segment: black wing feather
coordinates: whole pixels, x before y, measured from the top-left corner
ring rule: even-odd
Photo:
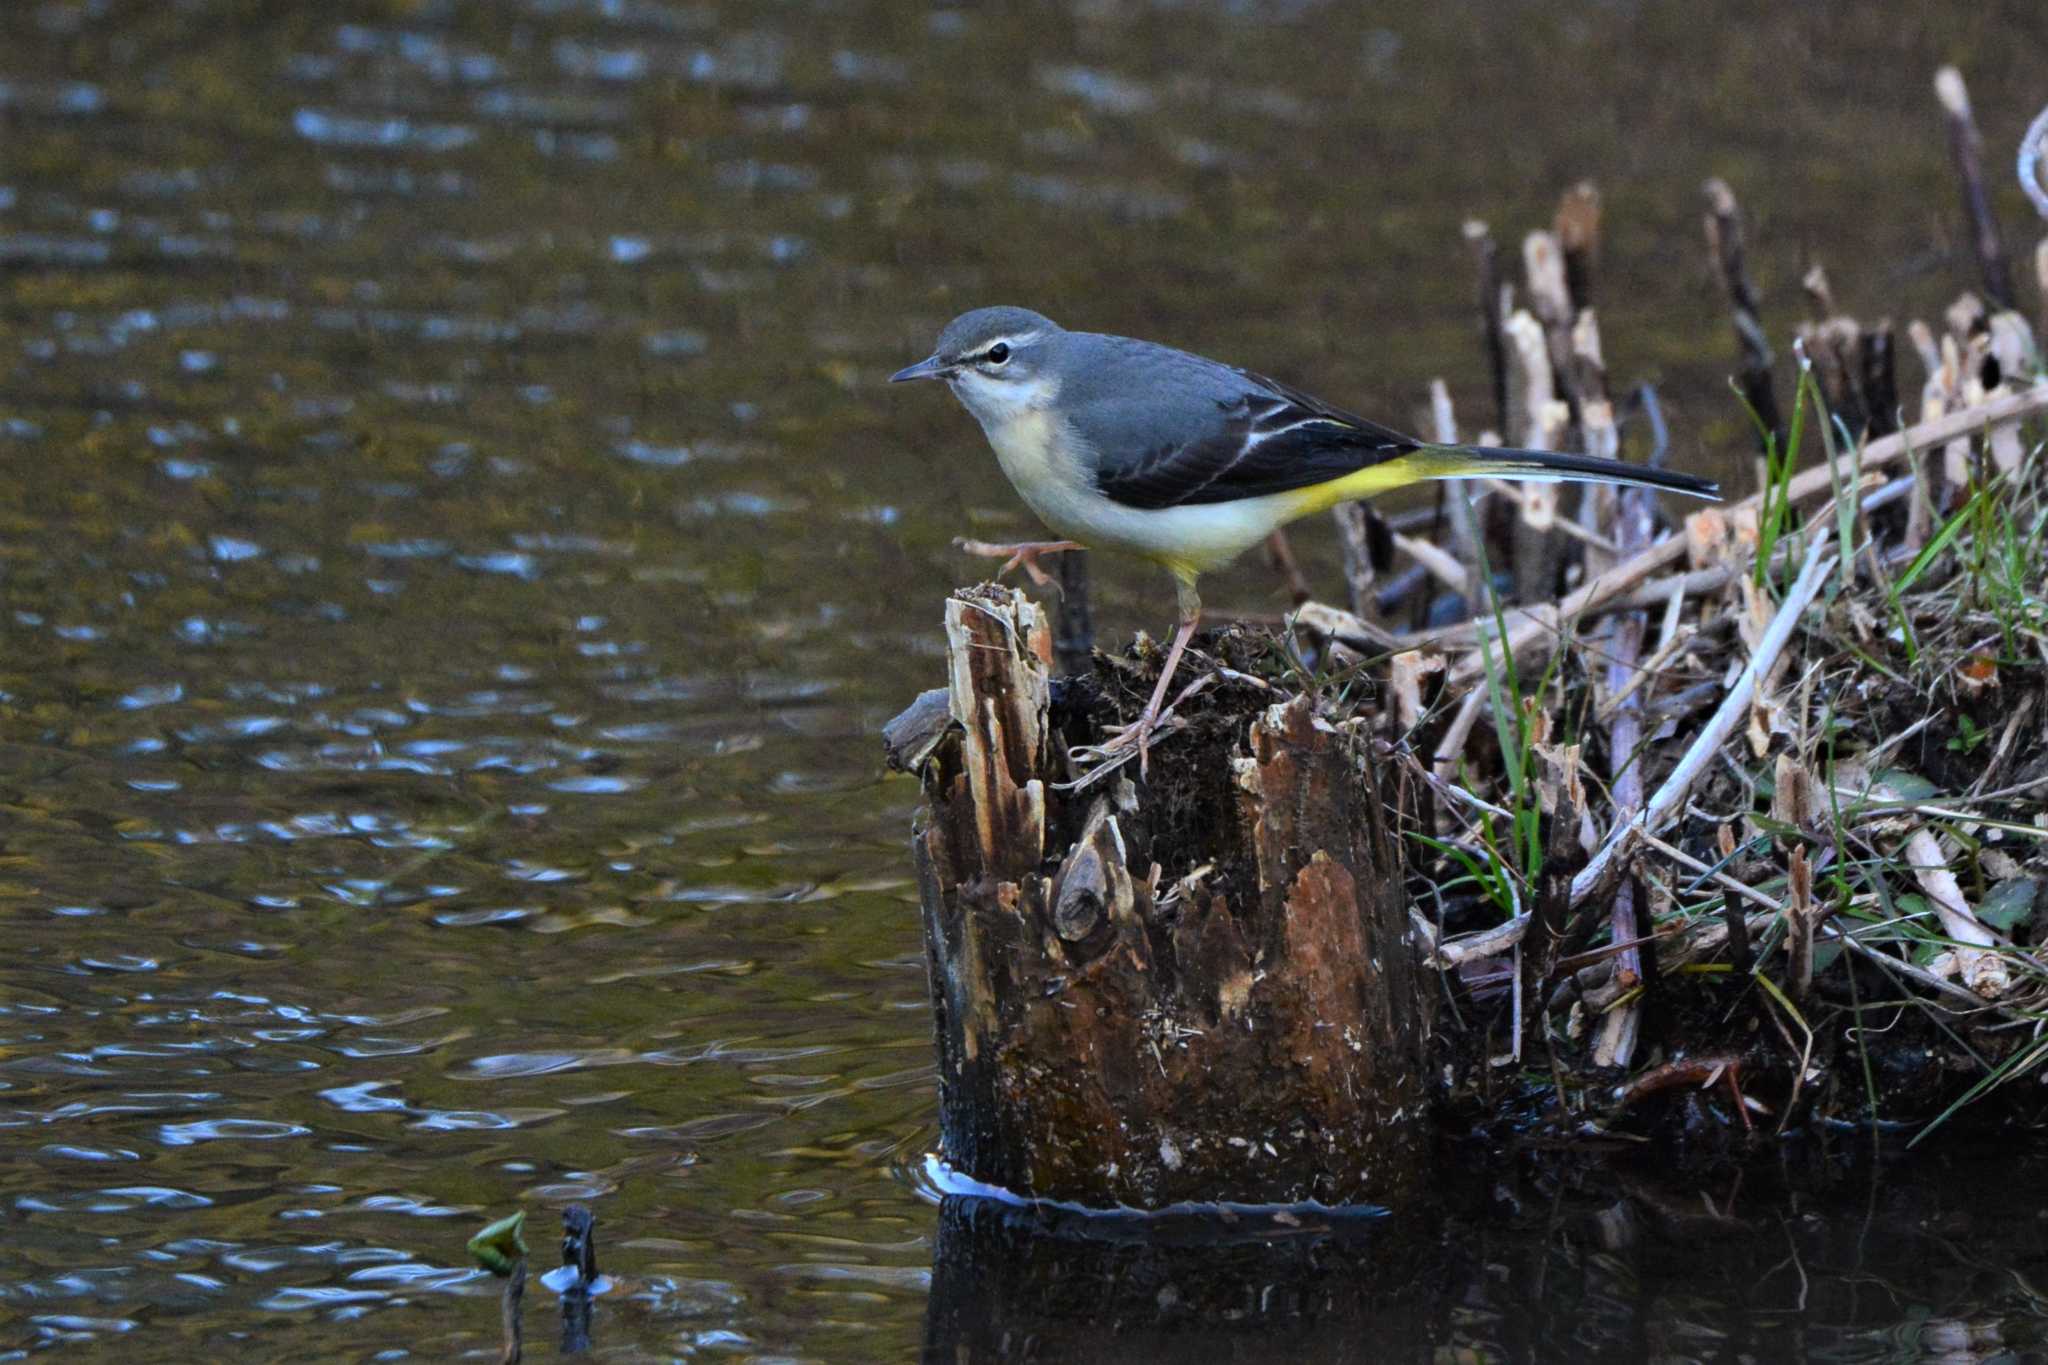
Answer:
[[[1325,482],[1417,450],[1419,441],[1250,371],[1241,371],[1249,386],[1236,400],[1219,402],[1218,428],[1192,441],[1159,446],[1127,465],[1100,472],[1097,487],[1109,499],[1133,508],[1155,510],[1173,506],[1216,503],[1296,490]]]

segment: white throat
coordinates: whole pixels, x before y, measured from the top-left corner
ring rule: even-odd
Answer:
[[[999,428],[1043,412],[1056,400],[1061,386],[1056,376],[1041,375],[1028,379],[994,378],[972,370],[964,370],[952,379],[953,391],[962,403],[978,420],[992,439]]]

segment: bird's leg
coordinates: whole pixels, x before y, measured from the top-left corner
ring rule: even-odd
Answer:
[[[994,573],[997,579],[1021,566],[1033,582],[1042,587],[1058,589],[1058,585],[1037,563],[1038,556],[1053,553],[1086,549],[1083,545],[1072,540],[1012,543],[991,543],[957,537],[953,543],[956,548],[973,555],[1006,560]]]
[[[1145,708],[1137,721],[1116,731],[1100,745],[1087,747],[1086,754],[1091,757],[1111,759],[1135,747],[1139,760],[1141,776],[1147,771],[1149,739],[1159,726],[1165,698],[1185,649],[1200,619],[1201,605],[1193,583],[1184,581],[1179,584],[1180,621],[1158,681]]]
[[[1199,621],[1199,608],[1194,613],[1183,616],[1171,645],[1158,683],[1135,728],[1141,775],[1147,773],[1149,737],[1158,724],[1165,697],[1185,648]]]

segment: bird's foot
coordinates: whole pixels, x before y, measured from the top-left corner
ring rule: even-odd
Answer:
[[[1171,714],[1170,707],[1164,714],[1156,714],[1148,710],[1134,722],[1114,729],[1098,744],[1076,746],[1070,750],[1070,755],[1077,760],[1093,764],[1102,764],[1112,760],[1123,761],[1134,755],[1139,759],[1142,773],[1146,771],[1149,758],[1149,744],[1154,735],[1182,727],[1182,722]]]
[[[1062,790],[1077,791],[1093,785],[1134,757],[1139,761],[1141,777],[1147,775],[1151,742],[1185,728],[1187,722],[1175,713],[1174,709],[1211,683],[1215,675],[1206,675],[1193,681],[1174,698],[1173,702],[1162,707],[1148,706],[1136,721],[1113,730],[1098,744],[1075,746],[1069,750],[1069,758],[1076,763],[1093,765],[1075,782],[1060,785]]]
[[[1004,563],[994,572],[997,579],[1022,566],[1033,583],[1059,592],[1058,583],[1040,567],[1037,561],[1041,555],[1085,549],[1080,543],[1071,540],[1012,543],[992,543],[957,537],[953,543],[956,549],[978,556],[1004,559]]]
[[[1085,766],[1085,771],[1071,782],[1057,785],[1060,790],[1071,792],[1082,791],[1101,782],[1134,758],[1139,761],[1141,777],[1147,772],[1150,741],[1184,727],[1185,722],[1168,710],[1160,715],[1144,714],[1135,722],[1112,731],[1100,743],[1075,746],[1069,750],[1069,761],[1078,766]]]

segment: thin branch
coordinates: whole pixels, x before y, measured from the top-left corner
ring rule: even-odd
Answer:
[[[1276,528],[1268,536],[1264,546],[1269,566],[1278,574],[1286,587],[1293,605],[1297,606],[1311,599],[1314,594],[1293,553],[1285,528]]]
[[[1054,629],[1055,655],[1061,674],[1078,677],[1092,668],[1093,626],[1088,554],[1084,552],[1065,552],[1054,557],[1053,572],[1058,589]]]

